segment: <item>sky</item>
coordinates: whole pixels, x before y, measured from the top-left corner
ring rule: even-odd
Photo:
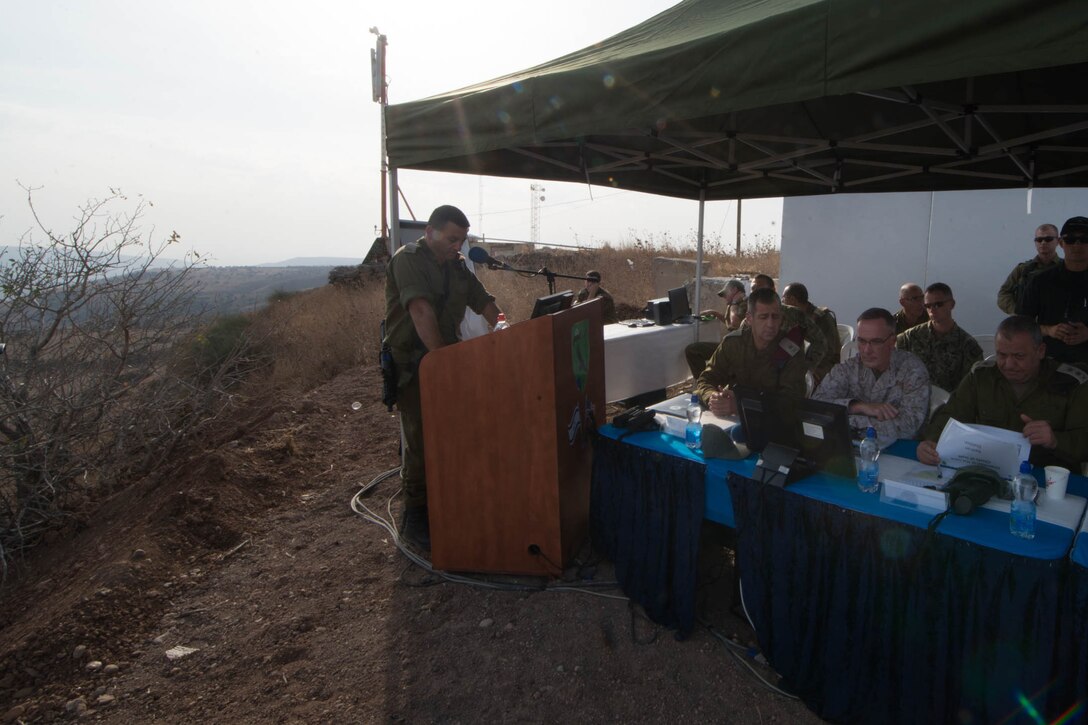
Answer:
[[[27,208],[27,186],[46,225],[57,232],[68,230],[80,204],[119,189],[128,196],[127,210],[141,197],[152,202],[143,219],[144,235],[156,241],[176,230],[184,244],[219,265],[260,264],[307,256],[363,257],[380,228],[380,106],[372,100],[371,58],[376,28],[388,38],[387,74],[390,103],[405,102],[456,89],[550,60],[615,34],[668,8],[671,0],[558,0],[534,6],[489,0],[473,2],[313,0],[307,3],[240,0],[189,0],[173,3],[126,0],[0,0],[0,219],[0,245],[41,239]],[[612,189],[543,181],[540,241],[591,246],[651,239],[682,243],[695,238],[698,203]],[[469,215],[473,232],[492,239],[530,239],[530,179],[508,179],[405,170],[400,173],[400,187],[415,215],[424,219],[436,205],[454,203]],[[744,201],[742,243],[777,242],[781,216],[781,199]],[[736,203],[708,202],[704,233],[730,247],[735,243]]]

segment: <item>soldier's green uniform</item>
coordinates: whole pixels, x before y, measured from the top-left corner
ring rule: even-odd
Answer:
[[[928,313],[924,313],[921,322],[917,322],[913,323],[909,322],[903,309],[901,309],[892,315],[895,322],[895,331],[897,335],[905,331],[918,324],[926,323],[929,320]]]
[[[725,315],[725,327],[730,330],[739,329],[740,325],[746,317],[747,309],[747,298],[743,297],[736,302],[726,305]],[[731,319],[741,320],[741,323],[737,323],[737,327],[733,328],[729,327]]]
[[[997,303],[1000,309],[1009,315],[1017,314],[1017,308],[1024,289],[1029,279],[1035,274],[1062,263],[1061,258],[1055,258],[1052,262],[1044,263],[1037,256],[1017,265],[1010,273],[999,289]]]
[[[806,389],[805,381],[806,365],[800,349],[801,343],[799,334],[793,340],[781,329],[774,340],[762,351],[756,349],[755,343],[750,327],[727,334],[711,357],[705,369],[697,379],[694,391],[699,397],[704,406],[709,407],[709,397],[722,388],[740,383],[761,389],[787,392],[803,397]]]
[[[978,363],[955,391],[947,403],[937,410],[923,435],[926,440],[937,441],[947,421],[952,418],[964,423],[988,425],[1019,432],[1023,430],[1025,424],[1019,417],[1023,414],[1034,420],[1049,421],[1057,440],[1057,448],[1052,450],[1036,446],[1032,446],[1030,460],[1035,465],[1057,464],[1077,471],[1081,462],[1088,460],[1088,373],[1072,365],[1058,363],[1049,357],[1042,361],[1038,377],[1028,385],[1028,389],[1019,401],[1012,386],[1001,373],[993,361]]]
[[[817,379],[822,379],[839,360],[841,348],[836,315],[827,307],[817,307],[809,301],[806,308],[799,308],[804,314],[810,323],[822,333],[827,345],[824,355],[822,359],[814,359],[808,355],[814,373]]]
[[[782,305],[782,320],[779,330],[784,334],[796,327],[800,327],[804,342],[809,343],[804,356],[808,369],[819,370],[832,347],[823,331],[799,309]],[[696,342],[685,347],[685,356],[693,377],[698,377],[703,368],[709,363],[708,358],[719,348],[712,343]],[[738,331],[751,331],[746,319]],[[834,339],[837,344],[838,336],[836,328]],[[829,370],[832,365],[828,365],[823,371]],[[747,310],[746,302],[743,309]]]
[[[459,327],[467,306],[480,315],[493,298],[467,268],[463,258],[440,264],[422,239],[404,246],[392,256],[387,271],[386,296],[386,342],[390,345],[398,373],[398,408],[405,440],[401,472],[406,507],[423,506],[426,502],[422,417],[417,369],[427,349],[417,333],[407,307],[413,299],[422,298],[430,303],[435,312],[442,341],[447,344],[457,343]]]
[[[910,352],[920,358],[925,365],[929,375],[930,383],[952,392],[971,370],[974,365],[982,360],[983,355],[981,347],[973,337],[953,322],[953,329],[945,334],[940,334],[935,331],[931,321],[913,327],[897,336],[896,348]]]
[[[594,299],[603,298],[602,321],[603,324],[611,324],[618,323],[619,319],[616,310],[613,296],[608,291],[603,288],[599,287],[596,294],[594,295]],[[584,288],[577,293],[575,300],[575,304],[580,304],[588,301],[588,290]]]

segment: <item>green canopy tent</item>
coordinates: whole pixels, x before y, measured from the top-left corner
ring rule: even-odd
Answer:
[[[1088,1],[1072,0],[686,0],[647,21],[585,49],[523,71],[438,96],[386,107],[387,147],[391,167],[587,183],[698,200],[709,200],[833,193],[1088,186]]]

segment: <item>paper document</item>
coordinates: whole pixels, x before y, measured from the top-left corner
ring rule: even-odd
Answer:
[[[1018,473],[1020,462],[1029,458],[1031,445],[1021,433],[984,425],[969,425],[949,418],[937,443],[937,450],[943,464],[956,468],[971,465],[981,465],[995,470],[1001,477],[1009,479]]]

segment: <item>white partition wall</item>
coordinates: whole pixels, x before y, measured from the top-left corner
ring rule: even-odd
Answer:
[[[1035,255],[1032,237],[1036,225],[1049,222],[1059,226],[1069,217],[1088,214],[1088,189],[1038,189],[1033,192],[1031,215],[1027,213],[1027,190],[841,195],[785,198],[783,210],[780,288],[791,282],[805,282],[813,302],[834,309],[840,321],[851,325],[861,311],[874,305],[897,310],[898,287],[910,280],[924,287],[939,280],[952,286],[957,302],[955,318],[962,327],[973,334],[991,334],[1004,315],[996,305],[997,290],[1014,265]]]

